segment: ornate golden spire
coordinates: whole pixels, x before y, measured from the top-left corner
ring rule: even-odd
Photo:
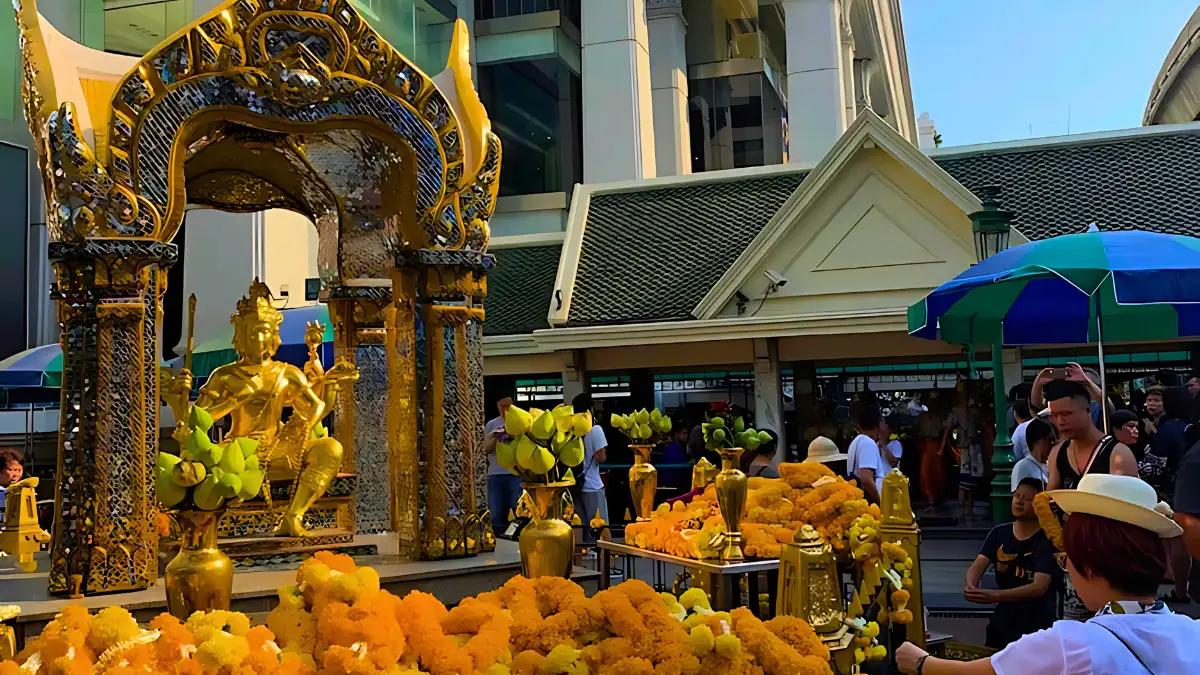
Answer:
[[[241,319],[252,318],[266,320],[277,326],[283,321],[282,313],[273,306],[273,295],[269,287],[256,277],[249,288],[248,296],[242,298],[237,304],[237,314],[230,318],[235,323]]]

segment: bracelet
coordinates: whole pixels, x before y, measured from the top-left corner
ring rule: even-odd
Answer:
[[[916,675],[922,675],[923,667],[925,660],[929,657],[928,653],[920,658],[917,662],[916,671]]]

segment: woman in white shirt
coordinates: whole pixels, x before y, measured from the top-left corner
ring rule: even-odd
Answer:
[[[1055,431],[1053,426],[1045,420],[1038,418],[1025,422],[1025,428],[1027,444],[1027,454],[1017,462],[1014,466],[1011,478],[1011,491],[1015,492],[1021,481],[1027,478],[1033,478],[1040,481],[1044,485],[1048,484],[1049,478],[1049,469],[1046,462],[1055,441]]]
[[[881,411],[876,405],[865,405],[859,412],[857,422],[859,433],[851,443],[848,452],[847,470],[848,478],[857,478],[867,500],[872,503],[879,504],[883,477],[885,473],[883,469],[883,461],[879,446],[879,440],[881,432]]]
[[[1055,490],[1048,494],[1068,516],[1063,526],[1063,542],[1066,555],[1060,559],[1080,597],[1096,615],[1086,622],[1058,621],[1051,628],[1027,635],[991,657],[969,662],[954,662],[933,657],[909,642],[896,651],[897,666],[903,673],[921,675],[1037,675],[1134,674],[1169,675],[1200,672],[1200,623],[1171,612],[1155,595],[1166,571],[1166,554],[1161,539],[1179,536],[1183,531],[1168,515],[1167,505],[1158,503],[1154,489],[1136,477],[1088,473],[1074,490]]]

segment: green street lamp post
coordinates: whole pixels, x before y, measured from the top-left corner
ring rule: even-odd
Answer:
[[[1002,333],[991,346],[996,430],[991,463],[993,471],[990,499],[992,505],[993,521],[996,525],[1011,520],[1011,475],[1016,459],[1013,453],[1013,444],[1008,432],[1006,416],[1007,404],[1007,394],[1004,381],[1003,338]],[[992,255],[1007,249],[1011,230],[1012,213],[1001,209],[999,198],[1000,189],[994,185],[981,188],[983,209],[970,215],[975,243],[977,261],[981,262]]]

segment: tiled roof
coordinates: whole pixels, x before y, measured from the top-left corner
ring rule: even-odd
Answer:
[[[488,292],[485,302],[486,319],[484,325],[484,335],[503,335],[526,334],[535,330],[549,327],[547,321],[550,300],[553,292],[562,245],[550,245],[500,249],[489,252],[496,257],[496,263],[487,276]]]
[[[1176,234],[1200,235],[1200,133],[1188,133],[1145,135],[1103,140],[1093,143],[1042,147],[1010,148],[956,156],[935,157],[935,161],[961,184],[978,194],[980,187],[990,184],[1000,186],[1002,207],[1015,213],[1014,227],[1032,240],[1084,231],[1093,221],[1102,229],[1138,229]]]
[[[747,246],[801,182],[803,174],[791,173],[726,182],[689,184],[627,193],[595,194],[591,198],[567,325],[589,325],[684,319]]]
[[[716,182],[681,184],[649,190],[592,194],[567,325],[578,326],[690,319],[692,310],[799,185],[804,175],[796,171]],[[1031,240],[1082,231],[1093,221],[1103,229],[1138,229],[1200,236],[1200,128],[1174,132],[1129,135],[1063,142],[937,152],[934,161],[977,195],[983,185],[1000,185],[1003,207],[1015,212],[1015,227]],[[489,276],[488,334],[516,334],[547,327],[545,317],[554,290],[556,248],[498,250],[498,266]]]

